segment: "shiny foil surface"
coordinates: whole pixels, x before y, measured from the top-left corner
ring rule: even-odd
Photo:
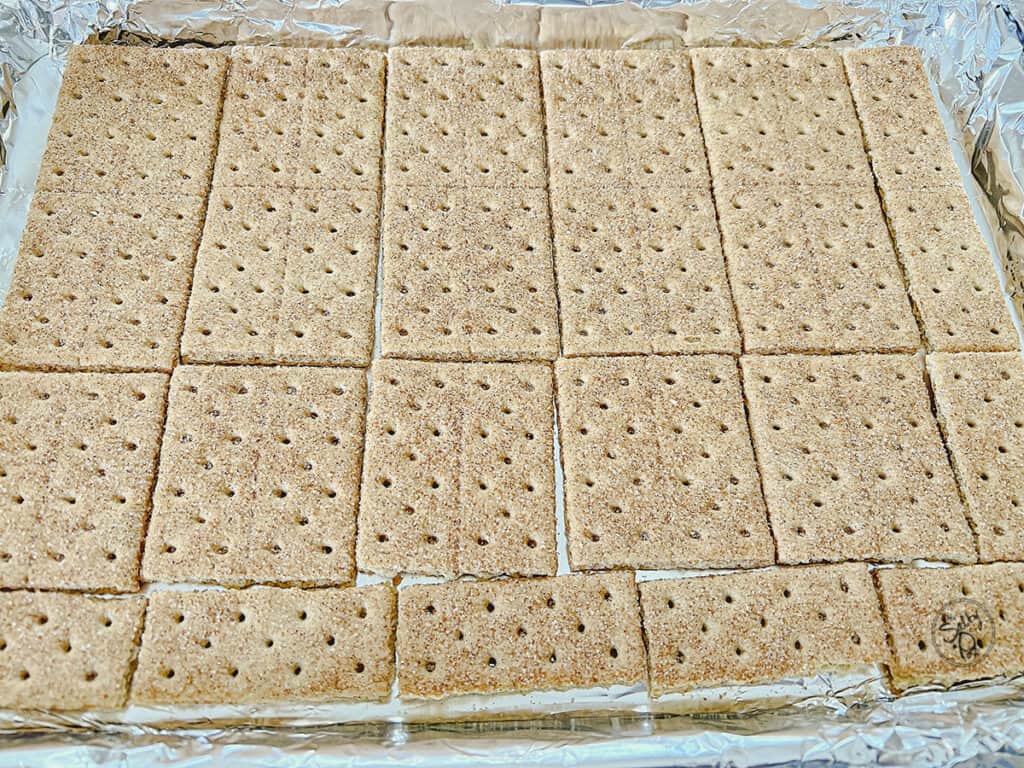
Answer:
[[[1024,4],[1017,0],[691,0],[646,0],[642,3],[533,3],[457,0],[0,0],[0,295],[6,292],[46,139],[69,46],[83,41],[138,45],[199,45],[252,44],[366,46],[422,44],[470,46],[645,48],[720,45],[867,46],[908,43],[920,47],[938,94],[958,162],[1008,294],[1019,311],[1024,301]],[[142,765],[209,766],[232,760],[244,765],[347,765],[367,763],[399,766],[554,765],[604,766],[777,765],[1024,765],[1024,694],[1019,681],[988,681],[951,690],[921,690],[894,699],[877,668],[769,685],[695,692],[651,701],[642,687],[457,699],[442,702],[253,707],[171,707],[68,714],[0,712],[0,765]],[[671,574],[638,572],[638,580]]]

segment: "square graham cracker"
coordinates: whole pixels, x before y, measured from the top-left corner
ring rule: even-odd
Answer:
[[[67,370],[170,370],[178,359],[178,347],[203,219],[203,198],[190,196],[136,195],[105,195],[39,192],[33,198],[9,290],[0,318],[0,366]]]
[[[874,172],[884,197],[897,189],[917,189],[951,185],[961,188],[962,182],[919,50],[908,45],[857,49],[844,52],[845,66]]]
[[[547,126],[547,140],[553,185],[665,186],[677,184],[707,186],[709,179],[703,141],[695,102],[689,58],[684,51],[653,51],[551,50],[540,53]]]
[[[940,353],[928,356],[928,366],[935,395],[938,417],[949,448],[951,460],[967,503],[967,511],[977,538],[981,561],[1019,559],[1024,543],[1024,477],[1020,469],[1024,460],[1024,363],[1018,353]]]
[[[749,356],[741,360],[754,446],[761,471],[769,515],[781,563],[853,560],[906,562],[915,559],[973,562],[977,559],[972,535],[932,410],[921,361],[906,355],[852,355],[819,357],[795,356]]]
[[[467,694],[491,694],[635,684],[644,678],[644,653],[633,573],[627,572],[576,574],[550,578],[412,585],[399,590],[399,618],[397,635],[399,695],[411,698],[439,698]]]
[[[962,185],[927,189],[890,189],[884,199],[896,246],[907,275],[910,291],[930,348],[936,351],[1001,351],[1019,349],[1019,341],[989,249],[976,224],[970,204]]]
[[[233,52],[226,90],[223,122],[213,183],[219,187],[253,186],[284,189],[353,190],[379,190],[384,106],[384,57],[380,52],[366,51],[241,47]]]
[[[0,593],[0,694],[0,708],[51,710],[113,709],[124,706],[142,623],[146,599],[140,596],[112,599],[57,593],[27,592]]]
[[[379,195],[373,190],[336,191],[218,188],[212,192],[207,223],[197,259],[195,279],[182,341],[182,357],[189,362],[212,362],[368,365],[373,347],[373,318],[378,246]]]
[[[212,174],[228,56],[222,51],[134,46],[88,45],[71,48],[37,184],[40,191],[107,193],[205,194]]]
[[[513,187],[519,189],[545,189],[546,173],[538,59],[535,52],[513,49],[468,50],[430,47],[394,47],[389,50],[388,62],[385,172],[389,186],[424,186],[436,189]]]
[[[140,553],[159,447],[167,385],[165,374],[34,373],[0,372],[0,588],[13,588],[113,591],[137,590]]]
[[[838,176],[857,186],[873,182],[854,105],[848,88],[840,55],[828,50],[725,48],[694,49],[691,53],[694,85],[710,167],[715,186],[786,181],[809,184],[834,183]]]
[[[187,581],[239,585],[266,583],[306,586],[347,584],[354,579],[353,555],[366,391],[365,373],[361,370],[328,368],[221,366],[180,366],[171,379],[167,424],[142,570],[145,581]]]
[[[726,262],[746,352],[769,353],[801,352],[912,351],[920,346],[919,332],[874,186],[851,183],[845,186],[772,184],[723,189],[715,186]]]
[[[701,687],[756,684],[885,662],[889,657],[881,611],[869,571],[864,564],[848,564],[778,568],[754,572],[641,582],[639,587],[644,628],[647,640],[651,690],[654,696]]]
[[[461,364],[382,360],[373,363],[356,558],[360,571],[390,574],[402,572],[442,575],[545,575],[555,573],[556,561],[553,447],[552,369],[547,364]]]
[[[603,568],[752,567],[774,563],[774,549],[747,426],[737,365],[733,357],[709,356],[583,358],[559,360],[556,366],[569,559],[573,569]]]
[[[148,705],[237,704],[304,701],[381,700],[389,696],[394,676],[395,593],[390,583],[357,588],[308,590],[268,588],[239,590],[160,591],[152,593],[131,695],[132,703]]]
[[[438,189],[388,186],[385,195],[383,230],[383,283],[381,344],[384,356],[444,360],[483,360],[496,361],[554,359],[560,351],[547,196],[542,190],[504,188]]]
[[[1024,565],[1017,563],[999,563],[947,568],[904,568],[882,569],[875,573],[893,652],[890,673],[893,685],[898,690],[929,683],[948,685],[958,682],[1019,673],[1024,671]]]
[[[559,185],[551,193],[555,256],[565,355],[644,353],[740,352],[740,340],[718,235],[713,201],[708,187],[645,188],[639,192],[619,188]]]

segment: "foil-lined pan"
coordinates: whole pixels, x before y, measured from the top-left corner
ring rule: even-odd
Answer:
[[[1009,0],[645,0],[641,3],[493,3],[485,0],[0,0],[0,295],[7,290],[69,47],[76,42],[147,45],[281,44],[385,47],[395,45],[641,48],[722,45],[862,46],[908,43],[920,47],[936,88],[957,159],[1009,298],[1018,309],[1024,304],[1024,7]],[[871,668],[759,686],[707,690],[650,701],[643,686],[489,697],[465,697],[443,702],[403,702],[245,707],[130,707],[125,712],[0,713],[0,764],[90,765],[167,763],[202,767],[231,759],[247,764],[345,765],[364,760],[391,765],[783,765],[787,764],[1024,765],[1024,692],[1019,681],[997,680],[894,697],[887,689],[882,669]],[[560,573],[566,570],[564,530],[559,530]],[[638,573],[638,579],[690,574]]]

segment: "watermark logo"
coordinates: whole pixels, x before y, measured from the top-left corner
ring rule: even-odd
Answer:
[[[988,609],[976,600],[963,598],[952,601],[944,605],[934,617],[932,628],[932,642],[943,659],[958,665],[970,665],[977,662],[990,652],[995,643],[995,624]]]

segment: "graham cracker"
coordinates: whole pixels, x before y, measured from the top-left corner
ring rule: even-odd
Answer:
[[[644,653],[633,573],[626,572],[596,574],[576,574],[551,578],[411,585],[399,591],[399,618],[397,634],[399,694],[411,698],[438,698],[466,694],[489,694],[635,684],[644,677]]]
[[[873,183],[857,118],[839,54],[825,49],[760,49],[724,47],[692,50],[693,78],[711,172],[717,186],[786,181],[806,184],[835,183],[837,176],[854,185]]]
[[[124,706],[146,599],[140,596],[118,599],[103,599],[81,595],[33,592],[7,592],[0,595],[0,706],[13,709],[58,710],[112,709]]]
[[[368,364],[373,348],[373,312],[378,244],[379,196],[373,190],[282,190],[247,188],[216,188],[212,195],[208,221],[199,251],[194,287],[182,342],[184,359],[193,362]]]
[[[553,229],[564,351],[567,356],[594,354],[700,352],[740,352],[740,342],[709,187],[645,188],[639,193],[622,188],[558,185],[551,192]]]
[[[569,560],[574,569],[607,568],[754,567],[773,563],[774,549],[746,422],[737,365],[730,356],[630,357],[562,359],[556,365]]]
[[[746,357],[741,360],[753,438],[780,563],[860,560],[906,562],[915,559],[973,562],[977,555],[951,468],[932,412],[920,361],[909,355],[849,355],[825,357],[800,356]]]
[[[928,356],[928,363],[940,421],[977,540],[981,561],[1017,559],[1024,543],[1024,479],[1019,471],[1024,452],[1024,363],[1018,353],[976,353],[954,354],[941,353]]]
[[[379,190],[380,184],[384,111],[384,84],[385,64],[383,52],[353,49],[309,49],[307,61],[299,162],[296,187],[322,190],[343,189]]]
[[[384,356],[450,360],[551,360],[557,356],[559,347],[547,196],[542,190],[505,188],[427,189],[388,186],[385,195],[383,234],[384,271],[381,342]]]
[[[102,192],[180,194],[205,194],[210,182],[221,110],[221,100],[228,58],[222,51],[179,48],[155,48],[140,46],[85,45],[71,48],[37,184],[39,191],[98,193]]]
[[[252,186],[271,188],[291,188],[297,180],[301,142],[307,54],[305,49],[277,47],[246,47],[233,49],[225,93],[222,122],[214,178],[216,187]]]
[[[878,351],[914,351],[919,345],[919,333],[874,187],[852,183],[840,186],[772,184],[716,189],[724,249],[746,351],[761,353]]]
[[[243,590],[160,591],[152,593],[132,693],[132,703],[151,705],[176,704],[237,704],[304,701],[379,700],[388,698],[394,676],[394,630],[396,615],[394,590],[389,583],[358,588],[313,590],[262,588]]]
[[[240,585],[255,583],[333,585],[350,583],[354,577],[353,555],[366,395],[365,375],[361,370],[330,368],[221,366],[180,366],[172,376],[167,420],[153,509],[143,562],[143,578],[148,581],[185,581]]]
[[[961,185],[929,189],[892,189],[886,194],[886,207],[897,247],[909,281],[909,287],[930,348],[939,351],[998,351],[1019,349],[1019,339],[1008,310],[1004,293],[992,264],[992,256],[975,222],[970,204]]]
[[[546,181],[539,69],[536,53],[514,49],[465,50],[442,47],[391,47],[388,58],[385,174],[390,185],[419,186],[448,189],[467,187],[545,189]]]
[[[709,178],[694,94],[689,59],[684,51],[596,50],[562,50],[542,51],[541,66],[548,130],[549,161],[554,183],[660,186],[677,184],[707,186]]]
[[[918,49],[909,46],[850,49],[843,54],[850,85],[874,171],[883,194],[887,196],[896,189],[917,189],[949,185],[961,187],[962,182]]]
[[[173,195],[107,195],[37,192],[33,198],[6,300],[0,319],[0,366],[76,370],[171,369],[175,363],[203,216],[203,198]]]
[[[138,588],[139,557],[154,478],[168,380],[164,374],[35,373],[7,372],[0,377],[0,588],[19,588],[109,591],[132,591]]]
[[[888,661],[889,655],[878,599],[866,565],[847,563],[838,565],[816,566],[642,582],[638,585],[648,650],[651,692],[655,696],[702,687],[755,684],[814,675]]]
[[[929,683],[948,685],[962,681],[1005,675],[1014,675],[1024,671],[1024,651],[1021,629],[1024,618],[1024,565],[999,563],[942,569],[930,568],[900,568],[880,570],[875,573],[893,652],[889,668],[893,685],[899,690]]]
[[[356,558],[360,570],[392,574],[401,572],[452,575],[547,575],[556,570],[551,368],[544,364],[461,364],[382,360],[373,363]]]
[[[276,321],[284,277],[290,213],[290,194],[284,190],[258,188],[254,189],[214,188],[208,206],[206,223],[197,258],[194,280],[181,344],[183,360],[190,362],[264,362],[272,360]]]

